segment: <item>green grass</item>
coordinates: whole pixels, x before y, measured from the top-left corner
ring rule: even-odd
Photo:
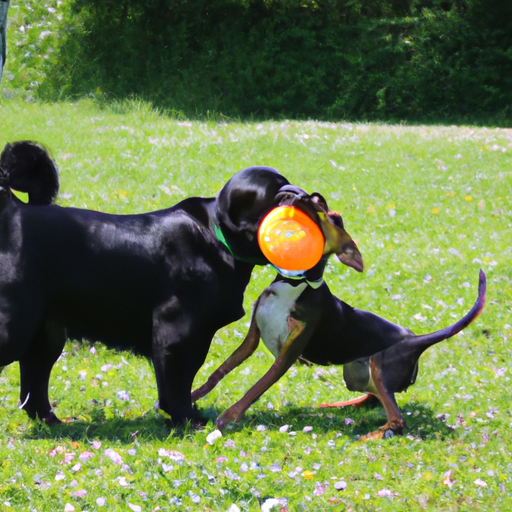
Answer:
[[[211,447],[205,440],[215,425],[170,431],[153,405],[157,397],[152,367],[142,358],[70,341],[52,373],[50,396],[58,416],[76,420],[53,429],[32,421],[18,407],[19,377],[17,365],[8,366],[0,376],[0,510],[184,510],[212,511],[258,510],[267,498],[284,498],[294,510],[510,510],[512,503],[510,372],[512,326],[511,174],[512,130],[461,127],[275,122],[257,124],[192,122],[164,117],[144,103],[135,101],[101,109],[92,102],[48,105],[29,103],[16,97],[0,99],[0,144],[29,137],[47,145],[59,165],[61,180],[60,204],[123,213],[140,212],[167,207],[190,195],[213,196],[233,173],[255,163],[274,166],[296,185],[325,194],[331,207],[340,211],[365,260],[367,270],[362,276],[332,261],[325,276],[334,292],[352,305],[372,311],[420,333],[443,327],[469,310],[476,296],[478,271],[482,267],[488,275],[487,306],[480,318],[460,335],[429,350],[422,359],[418,383],[398,399],[408,425],[404,437],[363,443],[357,437],[385,423],[384,410],[326,410],[315,407],[323,401],[354,397],[344,388],[341,367],[328,368],[296,366],[253,406],[239,425],[231,427]],[[273,359],[263,347],[244,365],[230,375],[198,405],[212,418],[233,403],[268,369]],[[197,385],[238,345],[247,329],[248,316],[216,333],[207,361],[197,376]],[[269,268],[258,268],[246,294],[245,311],[274,276]],[[344,490],[334,488],[341,480],[347,484]]]

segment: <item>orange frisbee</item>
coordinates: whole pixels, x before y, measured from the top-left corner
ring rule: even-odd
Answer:
[[[303,271],[311,269],[320,261],[323,253],[325,241],[321,230],[313,220],[302,211],[292,206],[278,206],[269,212],[261,222],[258,231],[258,242],[261,250],[270,263],[281,269],[291,271]]]

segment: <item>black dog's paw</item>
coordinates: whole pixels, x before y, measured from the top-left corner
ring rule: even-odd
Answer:
[[[200,411],[194,407],[190,419],[189,419],[191,427],[197,430],[200,430],[206,426],[213,419],[207,415],[202,411]]]
[[[62,424],[62,421],[55,415],[53,411],[51,411],[43,418],[41,418],[42,421],[48,425],[51,426]]]

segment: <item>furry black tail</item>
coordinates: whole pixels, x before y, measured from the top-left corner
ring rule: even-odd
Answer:
[[[31,141],[19,141],[7,144],[0,156],[0,167],[1,171],[0,183],[1,187],[9,188],[28,194],[29,204],[36,205],[50,205],[58,195],[59,187],[58,171],[55,163],[44,148],[38,143]]]

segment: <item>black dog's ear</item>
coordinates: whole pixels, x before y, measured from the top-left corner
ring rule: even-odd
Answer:
[[[278,200],[280,205],[290,205],[294,202],[301,199],[307,199],[309,196],[305,191],[295,185],[287,184],[279,189],[276,199]]]
[[[8,189],[9,187],[8,173],[4,170],[4,169],[0,164],[0,189]]]
[[[288,180],[272,168],[260,166],[247,168],[235,174],[226,184],[218,194],[216,202],[216,210],[217,218],[227,229],[238,230],[259,221],[264,214],[278,204],[277,196],[281,188],[288,184]]]
[[[215,210],[216,221],[232,251],[238,258],[260,264],[266,264],[267,262],[257,244],[257,234],[260,222],[265,214],[279,204],[278,196],[281,189],[289,184],[288,180],[274,169],[264,166],[247,168],[235,174],[220,191],[216,199]]]

